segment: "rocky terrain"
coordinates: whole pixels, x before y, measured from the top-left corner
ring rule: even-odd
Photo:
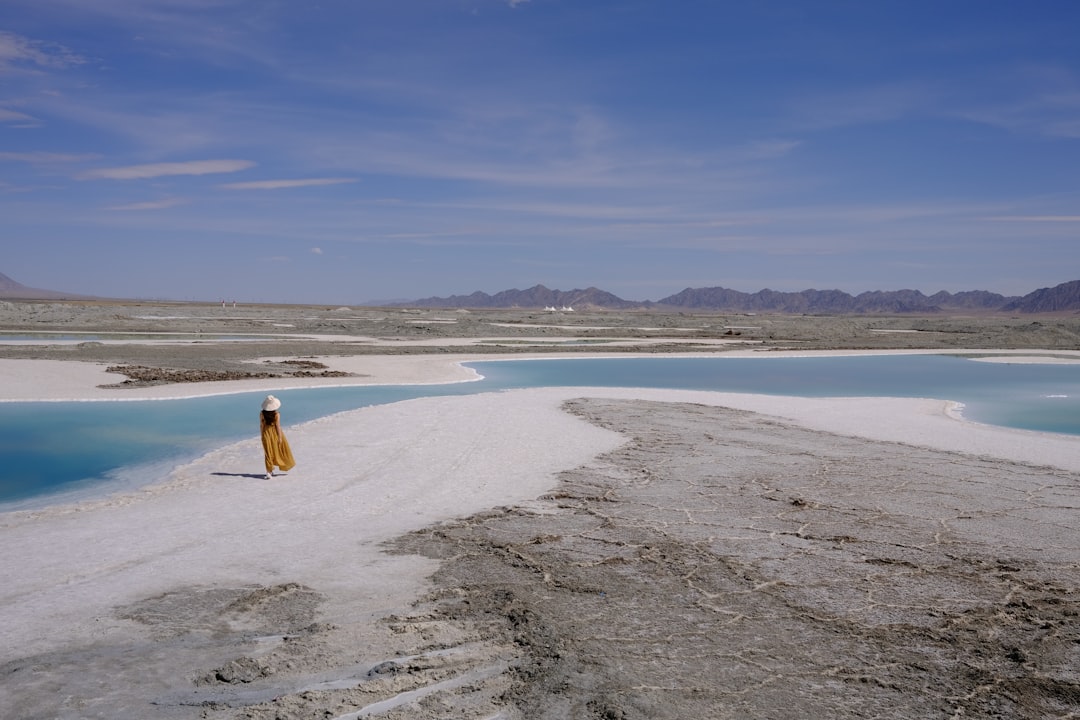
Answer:
[[[1018,314],[841,315],[750,314],[653,310],[551,312],[515,309],[469,310],[256,305],[225,308],[218,304],[84,301],[0,301],[0,341],[0,358],[38,358],[89,361],[132,368],[131,382],[179,382],[234,377],[289,377],[306,370],[295,363],[315,356],[442,353],[457,349],[472,354],[717,352],[738,349],[772,350],[1009,349],[1080,349],[1080,316],[1071,313],[1030,316]],[[251,364],[266,357],[294,359],[293,364]]]

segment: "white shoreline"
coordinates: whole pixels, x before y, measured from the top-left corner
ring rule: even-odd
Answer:
[[[656,354],[642,353],[550,353],[538,352],[488,355],[480,354],[313,356],[333,370],[353,373],[354,377],[252,379],[164,385],[138,388],[103,388],[98,386],[122,382],[124,375],[105,372],[110,363],[57,360],[0,359],[0,402],[49,402],[167,400],[253,392],[328,387],[443,384],[480,380],[476,373],[462,364],[469,362],[611,358],[711,357],[715,358],[840,357],[874,355],[965,355],[974,361],[1025,364],[1061,364],[1080,363],[1080,351],[996,350],[783,351],[727,350],[723,353],[689,352]],[[272,361],[279,358],[259,358]]]
[[[626,440],[561,411],[561,403],[575,397],[607,397],[716,405],[767,414],[822,431],[1080,471],[1080,438],[980,425],[954,417],[955,405],[945,400],[881,398],[802,398],[681,390],[576,387],[544,388],[418,399],[345,412],[289,428],[289,438],[300,465],[286,475],[263,481],[261,450],[256,437],[223,447],[175,469],[163,483],[97,500],[39,510],[0,513],[0,606],[6,609],[0,616],[0,661],[94,641],[95,637],[138,633],[130,622],[116,618],[112,608],[181,587],[289,582],[306,583],[329,595],[325,619],[377,617],[404,606],[421,592],[434,563],[420,558],[383,555],[378,544],[407,532],[502,505],[524,504],[553,488],[557,472],[578,467]],[[0,364],[0,395],[8,400],[27,392],[51,391],[95,400],[105,392],[92,386],[104,369],[61,367],[75,362],[2,360]],[[526,359],[514,357],[469,356],[341,357],[370,372],[350,385],[464,381],[472,373],[459,364],[467,360]],[[229,392],[283,388],[282,382],[242,381]],[[183,396],[216,393],[220,388],[183,387]],[[149,389],[175,397],[177,387]],[[71,372],[61,383],[54,380],[58,371]]]

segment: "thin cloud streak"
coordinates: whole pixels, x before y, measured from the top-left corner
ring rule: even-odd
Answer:
[[[189,201],[178,198],[171,198],[155,201],[150,201],[112,206],[105,208],[111,211],[136,211],[157,210],[170,208],[185,204]]]
[[[245,170],[255,166],[255,162],[244,160],[203,160],[197,161],[150,164],[98,169],[85,172],[79,175],[79,180],[102,179],[121,180],[148,179],[170,176],[199,176],[208,174],[229,173]]]
[[[1043,223],[1069,223],[1080,222],[1080,215],[1033,215],[1029,216],[1005,216],[989,217],[984,219],[993,222],[1020,222]]]
[[[0,161],[20,162],[35,165],[48,165],[78,163],[99,160],[102,156],[96,153],[74,154],[39,152],[0,152]]]
[[[885,123],[899,120],[907,116],[925,111],[935,105],[938,93],[928,86],[907,83],[870,86],[838,92],[811,94],[806,95],[793,102],[790,107],[792,125],[803,132],[829,130],[860,125]]]
[[[309,179],[277,180],[254,181],[223,184],[218,187],[229,190],[271,190],[335,185],[352,183],[356,182],[356,178],[311,178]]]
[[[37,119],[30,115],[17,111],[11,110],[6,108],[0,107],[0,122],[37,122]]]

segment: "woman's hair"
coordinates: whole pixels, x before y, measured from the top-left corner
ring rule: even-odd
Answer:
[[[262,410],[261,413],[262,413],[263,419],[266,424],[272,424],[277,416],[279,412],[275,411]]]

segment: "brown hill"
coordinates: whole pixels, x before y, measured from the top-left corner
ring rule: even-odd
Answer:
[[[1018,299],[984,291],[970,291],[954,294],[944,291],[928,296],[917,290],[871,291],[854,296],[839,290],[806,290],[798,292],[780,292],[767,289],[751,294],[720,287],[688,289],[660,300],[656,304],[673,307],[741,312],[766,312],[804,314],[935,313],[945,311],[997,311],[1007,303]]]
[[[457,295],[444,298],[435,297],[395,304],[420,307],[473,308],[513,308],[574,307],[579,309],[594,308],[619,309],[630,309],[642,306],[642,303],[623,300],[612,294],[593,287],[568,291],[551,290],[541,284],[525,290],[514,289],[502,291],[493,295],[478,291],[466,296]]]
[[[86,297],[67,293],[29,287],[23,285],[5,275],[0,274],[0,299],[16,300],[45,300],[76,299]]]
[[[1043,288],[1035,291],[1006,305],[1003,310],[1025,313],[1044,313],[1068,311],[1080,311],[1080,280],[1063,283],[1052,288]]]

